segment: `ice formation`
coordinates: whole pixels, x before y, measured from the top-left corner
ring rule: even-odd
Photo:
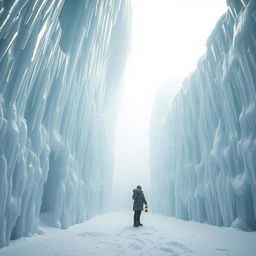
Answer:
[[[184,219],[200,221],[222,226],[232,226],[244,229],[256,230],[256,71],[256,1],[234,0],[228,0],[228,11],[221,17],[207,42],[207,52],[199,61],[196,70],[183,81],[182,89],[172,102],[164,96],[157,99],[152,117],[151,130],[151,168],[155,211]]]
[[[129,29],[129,2],[125,0],[77,0],[14,0],[6,1],[0,0],[0,176],[0,247],[7,245],[10,240],[37,232],[40,214],[47,215],[52,225],[63,228],[86,219],[101,212],[104,208],[108,198],[111,179],[112,157],[112,142],[115,111],[118,100],[119,84],[127,52]]]

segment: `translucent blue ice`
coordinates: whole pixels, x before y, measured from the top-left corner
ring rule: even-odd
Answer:
[[[152,182],[155,210],[161,213],[189,220],[194,220],[222,226],[232,226],[244,229],[256,229],[256,1],[234,1],[230,0],[228,11],[221,17],[207,42],[207,53],[199,60],[197,68],[183,83],[182,89],[171,104],[165,96],[158,98],[152,119],[151,136],[151,162]]]
[[[38,228],[40,214],[54,226],[64,228],[101,213],[108,202],[111,181],[113,128],[120,81],[127,53],[129,25],[129,2],[125,0],[76,0],[12,0],[8,1],[0,1],[0,247],[8,244],[9,240],[35,233]]]

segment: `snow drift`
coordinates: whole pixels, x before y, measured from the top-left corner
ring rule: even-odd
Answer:
[[[256,0],[242,1],[229,0],[227,12],[221,17],[207,42],[207,53],[199,60],[197,68],[183,83],[182,89],[172,102],[164,96],[160,96],[157,100],[152,117],[151,130],[151,166],[154,201],[155,210],[164,214],[190,220],[203,221],[216,225],[232,226],[244,229],[256,230],[256,100]]]
[[[9,240],[28,235],[37,231],[40,213],[48,216],[52,225],[63,228],[86,219],[101,212],[104,208],[108,198],[111,180],[113,127],[121,74],[126,58],[129,30],[129,5],[127,0],[105,0],[99,1],[81,0],[77,1],[67,0],[18,0],[0,1],[0,173],[0,247],[7,245]]]

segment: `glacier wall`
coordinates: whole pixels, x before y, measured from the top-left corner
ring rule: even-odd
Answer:
[[[198,62],[197,69],[184,80],[182,88],[173,101],[165,95],[159,96],[156,101],[151,121],[150,141],[151,169],[154,207],[155,211],[187,220],[199,221],[221,226],[231,226],[249,230],[256,230],[256,29],[256,1],[230,0],[228,4],[228,10],[220,19],[216,25],[207,42],[207,51]]]
[[[6,1],[0,0],[0,199],[0,247],[7,245],[10,240],[29,235],[38,231],[40,214],[54,226],[64,228],[100,213],[104,210],[109,197],[111,182],[113,132],[121,78],[126,58],[129,41],[129,2],[125,0],[76,0],[14,0]]]

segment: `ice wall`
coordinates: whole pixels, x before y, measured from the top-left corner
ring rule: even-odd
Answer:
[[[112,142],[115,112],[119,90],[119,84],[127,53],[129,30],[129,2],[125,0],[43,0],[0,0],[0,247],[7,245],[10,240],[37,232],[40,213],[54,226],[64,228],[102,212],[107,202],[110,188],[112,163]]]
[[[244,229],[256,230],[256,71],[256,0],[227,1],[228,9],[218,22],[207,43],[207,53],[199,60],[197,68],[183,83],[182,89],[171,104],[170,99],[160,96],[157,100],[152,118],[151,129],[151,162],[152,182],[155,210],[161,213],[184,219],[200,221],[222,226],[232,226]]]

